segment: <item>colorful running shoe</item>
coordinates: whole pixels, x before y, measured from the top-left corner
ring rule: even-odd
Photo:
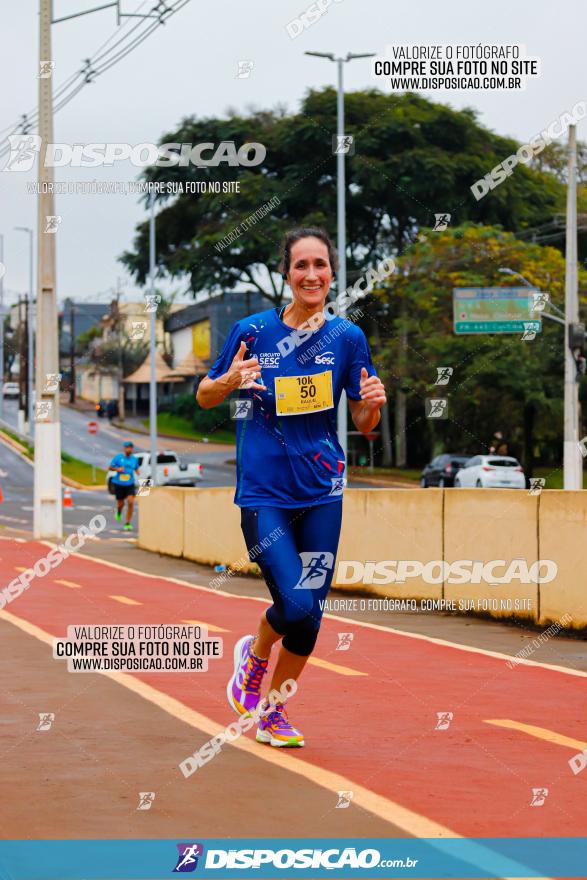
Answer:
[[[237,642],[234,649],[234,672],[227,685],[227,694],[229,705],[240,715],[248,715],[256,709],[260,699],[260,691],[262,680],[268,665],[268,660],[263,660],[255,656],[251,651],[251,646],[254,640],[254,635],[245,635]]]
[[[126,531],[132,531],[133,529],[133,527],[131,523],[126,523],[123,528]]]
[[[275,747],[304,747],[304,738],[302,733],[290,724],[283,704],[276,704],[261,714],[256,737],[257,742],[270,744]]]
[[[115,514],[115,517],[116,521],[120,522],[122,519],[122,511],[118,511],[118,509]]]

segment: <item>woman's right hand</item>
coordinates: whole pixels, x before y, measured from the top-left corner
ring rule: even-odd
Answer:
[[[263,384],[257,384],[256,380],[261,377],[261,371],[259,365],[258,359],[255,357],[245,360],[245,355],[247,350],[245,341],[241,341],[239,350],[236,354],[229,369],[224,377],[231,390],[240,389],[238,388],[257,390],[267,390]]]

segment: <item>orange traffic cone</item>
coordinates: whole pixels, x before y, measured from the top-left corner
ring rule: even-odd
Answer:
[[[71,491],[68,487],[65,487],[63,497],[63,507],[73,507],[73,501]]]

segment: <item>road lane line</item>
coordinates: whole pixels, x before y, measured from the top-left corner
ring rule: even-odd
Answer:
[[[516,730],[545,741],[566,747],[582,751],[587,749],[587,743],[567,736],[548,729],[507,719],[491,719],[483,721],[485,723],[504,728]]]
[[[368,676],[367,672],[359,671],[349,667],[337,664],[312,656],[310,656],[308,660],[309,664],[346,676]]]
[[[467,653],[471,653],[511,662],[515,655],[502,653],[472,646],[462,644],[418,633],[409,632],[362,621],[355,618],[351,618],[325,613],[324,618],[341,622],[347,624],[352,620],[353,625],[430,643]],[[87,555],[80,551],[77,557],[87,560],[128,573],[147,578],[162,580],[179,585],[211,595],[218,595],[231,599],[238,598],[267,605],[268,598],[233,594],[219,589],[213,591],[208,587],[175,578],[153,574],[99,558]],[[549,670],[577,677],[587,678],[587,671],[516,657],[516,666],[526,666]],[[47,540],[38,541],[51,548],[58,546]]]
[[[81,589],[82,585],[68,580],[62,579],[58,579],[53,582],[70,588]]]
[[[205,627],[209,632],[230,632],[230,630],[199,620],[190,619],[181,621],[184,623]]]
[[[143,605],[143,603],[122,595],[111,595],[108,597],[122,604],[129,605]]]
[[[249,753],[255,758],[272,764],[283,770],[296,774],[325,789],[330,793],[334,791],[354,791],[353,802],[369,812],[398,827],[417,838],[427,838],[433,847],[435,839],[443,838],[466,839],[456,832],[360,785],[355,781],[290,755],[284,756],[265,748],[261,748],[252,740],[242,736],[227,746]],[[166,694],[126,673],[107,671],[92,673],[101,675],[128,689],[178,720],[213,737],[224,729],[221,725]],[[0,610],[0,619],[8,622],[52,648],[55,636],[5,610]],[[474,844],[468,841],[467,851],[459,856],[460,860],[484,868],[495,853],[481,844]],[[514,876],[500,876],[502,880],[516,880],[522,876],[519,872],[520,863],[502,856],[502,861],[519,869]],[[545,877],[534,880],[552,880]]]

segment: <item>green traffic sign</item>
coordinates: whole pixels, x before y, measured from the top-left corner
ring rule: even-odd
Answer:
[[[541,332],[540,312],[535,309],[535,295],[540,294],[538,290],[523,287],[521,288],[453,288],[453,310],[454,332],[460,334]]]

